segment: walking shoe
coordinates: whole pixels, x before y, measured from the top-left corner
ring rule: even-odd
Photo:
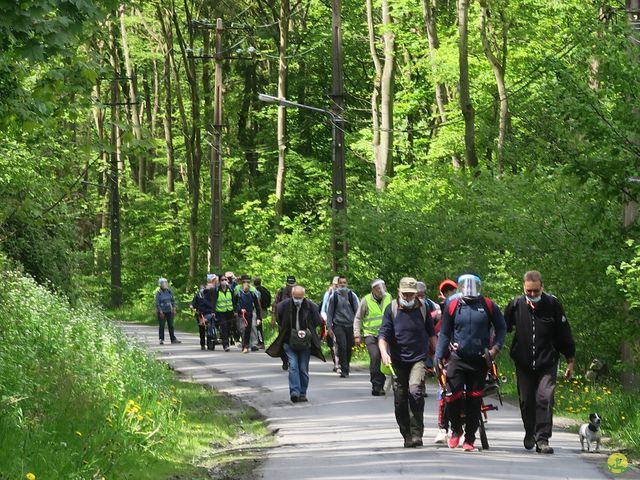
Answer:
[[[372,396],[384,396],[384,391],[376,388],[372,389]]]
[[[249,349],[245,347],[244,349],[243,347],[242,353],[249,353]]]
[[[477,448],[471,442],[465,441],[463,444],[463,450],[466,451],[470,452],[477,451]]]
[[[264,351],[265,347],[265,344],[263,343],[258,343],[257,346],[259,349],[263,349]]]
[[[175,339],[170,342],[173,344],[178,344],[183,343],[180,340],[176,339]]]
[[[282,366],[282,370],[285,371],[287,371],[289,367],[289,366],[288,362],[283,362]]]
[[[423,446],[423,442],[422,438],[417,437],[413,437],[412,441],[415,448],[416,447],[421,447]]]
[[[434,443],[437,444],[443,444],[447,442],[447,429],[439,429],[434,439]]]
[[[297,395],[291,395],[291,397],[290,398],[292,403],[298,403],[300,401],[300,397]]]
[[[550,446],[549,445],[547,441],[538,441],[536,445],[536,452],[544,454],[552,454],[554,453],[554,449]]]
[[[259,347],[257,346],[252,346],[251,349],[252,352],[258,351],[259,349]]]
[[[229,352],[230,350],[230,348],[229,347],[225,347],[224,350],[224,352]]]
[[[298,402],[308,402],[308,400],[306,396],[307,395],[300,395],[298,399]]]
[[[532,450],[536,445],[535,439],[533,435],[525,435],[523,442],[524,446],[524,448],[528,450]]]
[[[206,350],[206,347],[203,345],[201,345],[201,350]]]
[[[350,373],[346,372],[341,371],[340,374],[340,378],[348,378]]]
[[[334,366],[332,370],[332,371],[337,373],[339,369],[338,367]]]
[[[448,440],[448,447],[453,449],[458,447],[460,439],[460,434],[452,434],[450,438]]]
[[[412,438],[405,438],[404,441],[404,448],[415,448],[416,446]]]
[[[159,343],[160,345],[164,345],[164,341],[162,340],[160,340]]]

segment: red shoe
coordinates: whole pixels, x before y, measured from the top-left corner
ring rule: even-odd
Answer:
[[[458,447],[460,439],[460,435],[458,434],[452,434],[450,438],[448,440],[448,447],[453,449]]]
[[[463,444],[463,450],[466,451],[470,452],[477,451],[477,449],[472,443],[465,441]]]

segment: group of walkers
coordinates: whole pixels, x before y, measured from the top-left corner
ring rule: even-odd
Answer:
[[[243,276],[238,283],[231,271],[219,279],[214,275],[207,275],[207,282],[194,298],[192,305],[200,326],[201,348],[205,349],[205,338],[210,336],[211,327],[220,329],[224,351],[228,351],[230,343],[239,340],[245,353],[265,347],[261,326],[264,312],[272,308],[272,325],[278,325],[278,337],[266,350],[267,355],[282,359],[282,368],[288,372],[290,398],[293,403],[308,402],[309,362],[312,355],[325,361],[320,342],[325,338],[333,359],[333,370],[342,378],[349,378],[353,346],[364,344],[368,352],[372,396],[384,395],[388,371],[393,385],[395,417],[406,448],[423,446],[425,395],[425,377],[434,370],[447,379],[438,393],[438,430],[434,443],[447,443],[450,448],[461,446],[466,451],[475,451],[476,434],[480,423],[482,400],[489,367],[504,346],[506,333],[515,330],[510,352],[515,363],[521,414],[525,431],[523,447],[547,454],[554,453],[549,441],[552,431],[554,394],[560,354],[565,355],[568,365],[564,375],[568,380],[573,375],[575,344],[562,305],[556,297],[545,293],[541,274],[535,270],[524,274],[523,294],[510,302],[503,313],[496,303],[481,294],[481,278],[472,274],[461,275],[457,281],[446,279],[439,286],[439,304],[426,297],[426,284],[406,276],[399,281],[396,299],[389,293],[383,279],[371,281],[371,291],[360,299],[348,286],[347,277],[334,277],[319,306],[307,297],[305,288],[291,275],[271,304],[271,295],[261,284],[260,279]],[[175,340],[171,319],[175,312],[175,302],[165,300],[162,283],[156,297],[162,344],[165,317],[169,322],[171,341]]]

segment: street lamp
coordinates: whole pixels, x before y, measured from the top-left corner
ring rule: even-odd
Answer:
[[[314,111],[328,116],[331,120],[332,132],[332,195],[333,229],[332,247],[333,251],[333,268],[334,272],[344,271],[347,266],[347,245],[345,232],[346,228],[346,178],[345,167],[343,119],[330,110],[302,104],[282,98],[264,94],[259,94],[258,99],[263,102],[276,104],[283,107],[289,107]]]

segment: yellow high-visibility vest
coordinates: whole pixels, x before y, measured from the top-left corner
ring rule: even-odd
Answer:
[[[372,335],[377,335],[383,319],[383,315],[386,308],[391,302],[391,294],[386,293],[380,305],[377,301],[376,302],[371,293],[366,295],[364,299],[367,305],[368,313],[366,317],[362,319],[362,328],[363,336]]]

